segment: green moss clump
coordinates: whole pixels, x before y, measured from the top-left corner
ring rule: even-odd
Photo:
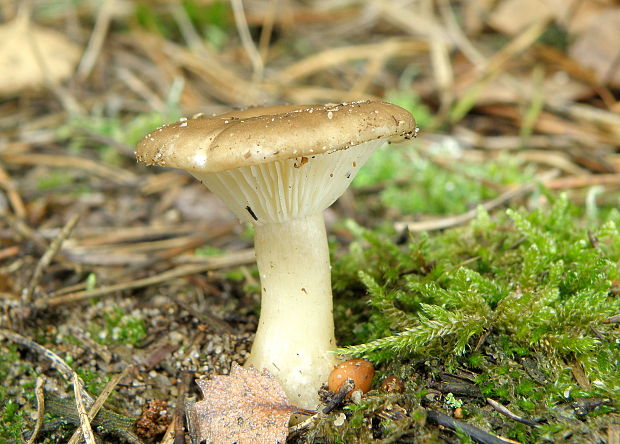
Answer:
[[[102,344],[116,344],[137,345],[146,337],[147,331],[145,323],[143,319],[128,314],[120,307],[116,306],[112,310],[108,311],[103,314],[103,324],[94,324],[90,327],[89,331],[94,340]]]
[[[383,368],[402,373],[404,368],[416,368],[410,379],[412,397],[441,380],[441,374],[466,371],[480,393],[479,397],[455,396],[466,401],[463,409],[468,412],[467,420],[484,429],[525,442],[558,441],[570,436],[605,436],[608,423],[620,423],[620,345],[618,325],[602,321],[620,312],[618,291],[620,255],[620,212],[610,211],[603,223],[589,229],[580,225],[581,215],[564,197],[554,198],[550,209],[534,211],[510,210],[493,219],[483,210],[469,226],[431,235],[425,234],[411,236],[402,246],[393,241],[394,233],[380,234],[349,224],[356,237],[348,253],[334,261],[336,323],[342,354],[368,358]],[[483,408],[485,396],[503,404],[517,414],[538,421],[538,427],[526,426]],[[421,405],[409,399],[411,409]]]

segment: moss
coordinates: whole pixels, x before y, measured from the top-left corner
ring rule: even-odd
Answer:
[[[92,324],[89,330],[94,340],[102,344],[120,344],[135,345],[141,342],[145,337],[147,333],[146,327],[143,319],[128,314],[120,307],[116,306],[103,314],[103,319],[101,324]]]
[[[552,198],[549,208],[532,211],[510,210],[494,218],[483,211],[466,227],[429,235],[411,235],[406,242],[398,245],[396,233],[365,230],[353,224],[348,225],[355,238],[347,253],[336,258],[334,269],[336,323],[340,344],[348,345],[339,351],[348,355],[367,357],[377,364],[381,374],[387,367],[397,372],[414,362],[427,362],[432,357],[433,365],[422,365],[413,385],[417,391],[426,390],[447,374],[465,369],[481,394],[505,405],[516,414],[542,423],[540,427],[525,426],[487,409],[479,397],[456,394],[472,423],[496,433],[526,442],[540,442],[546,439],[560,440],[565,436],[604,436],[605,430],[600,421],[620,423],[618,412],[620,380],[618,326],[600,321],[620,312],[620,301],[613,283],[619,280],[620,249],[619,212],[611,211],[596,225],[589,226],[582,212],[563,197]],[[360,419],[372,417],[367,407],[355,410],[349,420],[359,424]],[[408,391],[407,403],[411,409],[425,403],[425,398]],[[582,368],[586,381],[578,381],[571,368]],[[585,413],[574,406],[576,401],[588,400]],[[445,403],[433,407],[445,410]]]

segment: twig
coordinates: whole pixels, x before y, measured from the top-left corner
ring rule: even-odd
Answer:
[[[93,433],[92,428],[90,424],[90,420],[83,401],[82,394],[82,389],[81,382],[79,377],[77,373],[73,373],[73,378],[74,392],[75,400],[80,422],[81,433],[86,443],[87,444],[96,444]]]
[[[23,291],[22,299],[24,303],[31,303],[34,290],[39,283],[44,271],[49,265],[60,249],[64,240],[69,236],[79,219],[79,214],[74,214],[65,225],[55,239],[51,243],[37,264],[31,278],[27,288]]]
[[[344,399],[355,387],[355,383],[352,378],[348,378],[341,386],[336,394],[328,404],[327,406],[322,409],[322,413],[327,414],[339,405],[341,404]]]
[[[46,308],[69,303],[73,303],[111,294],[118,291],[140,288],[161,283],[170,279],[217,269],[251,263],[255,261],[254,250],[244,250],[239,252],[224,256],[211,258],[210,263],[197,265],[185,266],[181,266],[150,277],[91,290],[81,291],[60,296],[42,299],[38,299],[34,304],[37,308]]]
[[[264,67],[263,61],[252,39],[243,7],[242,0],[230,0],[236,25],[243,47],[251,62],[253,67],[253,81],[256,83],[262,80]]]
[[[291,427],[289,427],[289,436],[309,426],[309,425],[320,417],[325,415],[320,411],[315,414],[309,417],[303,421]]]
[[[427,419],[432,422],[454,431],[459,430],[476,442],[483,444],[498,444],[515,443],[515,441],[500,438],[477,428],[469,424],[452,418],[444,414],[431,410],[427,410]]]
[[[45,411],[44,390],[45,377],[42,375],[36,378],[35,393],[37,404],[37,414],[35,426],[33,430],[30,438],[27,443],[30,444],[34,444],[37,436],[41,428]]]
[[[607,324],[616,323],[620,323],[620,314],[617,314],[603,320],[602,323]]]
[[[2,166],[0,164],[0,188],[2,188],[6,191],[8,199],[14,212],[17,217],[22,218],[26,217],[26,208],[11,178]]]
[[[103,407],[91,422],[96,428],[101,428],[118,437],[121,437],[123,440],[133,444],[142,444],[142,440],[133,433],[131,429],[137,418],[122,415],[114,412]],[[80,419],[73,399],[62,399],[46,391],[46,411],[55,416],[62,418],[64,422],[80,427]]]
[[[183,419],[185,415],[185,398],[189,388],[192,378],[192,374],[189,372],[184,372],[177,399],[176,407],[172,423],[174,424],[173,429],[174,440],[173,441],[174,444],[183,444],[185,441],[183,428]]]
[[[486,398],[487,403],[497,411],[502,414],[518,422],[525,424],[529,426],[537,426],[536,422],[523,418],[515,414],[508,409],[506,407],[490,398]]]
[[[22,154],[16,153],[0,153],[0,159],[5,162],[17,165],[43,165],[55,167],[80,169],[93,174],[120,185],[134,185],[137,181],[137,176],[125,169],[109,166],[97,161],[86,158],[74,156],[54,155],[47,154],[27,153]]]
[[[463,224],[475,218],[479,209],[473,209],[462,214],[443,218],[411,223],[397,222],[394,226],[397,231],[407,230],[411,232],[417,232],[443,229]],[[524,184],[517,188],[506,191],[496,198],[486,202],[479,206],[485,210],[489,211],[505,204],[512,200],[523,196],[534,190],[538,182],[546,183],[558,175],[558,170],[552,170],[541,175],[535,182]]]
[[[116,375],[108,382],[91,407],[88,412],[88,420],[91,421],[97,416],[97,414],[118,384],[127,374],[132,367],[128,366],[120,373]],[[78,427],[67,444],[76,444],[79,442],[81,433]]]
[[[81,60],[77,70],[77,76],[78,80],[83,81],[87,79],[93,68],[100,53],[107,34],[116,2],[113,0],[104,0],[98,12],[94,27],[86,49]]]
[[[600,174],[596,175],[590,175],[579,177],[565,177],[552,180],[546,182],[545,185],[547,188],[556,190],[557,189],[580,188],[598,185],[620,185],[620,174]]]
[[[429,48],[427,44],[411,38],[396,38],[385,40],[380,43],[353,45],[335,48],[330,48],[301,60],[285,68],[279,72],[278,78],[281,83],[288,84],[317,72],[326,70],[345,63],[357,60],[369,59],[375,57],[377,53],[383,53],[387,51],[393,51],[393,56],[411,56],[412,53],[425,51]]]
[[[261,33],[259,38],[258,51],[260,56],[262,60],[267,60],[270,42],[276,17],[276,14],[278,6],[278,0],[270,0],[268,10],[262,22],[262,28]]]

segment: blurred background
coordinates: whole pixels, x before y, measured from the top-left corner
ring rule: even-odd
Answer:
[[[2,205],[38,224],[48,206],[71,204],[57,202],[67,195],[136,183],[139,169],[134,168],[133,147],[142,135],[157,126],[197,112],[212,114],[238,107],[278,103],[320,103],[381,98],[403,106],[413,113],[421,130],[419,140],[410,146],[387,150],[374,157],[355,183],[360,192],[375,196],[362,211],[386,208],[408,222],[434,215],[461,213],[524,183],[543,182],[549,189],[566,191],[576,201],[595,207],[618,205],[620,123],[618,93],[620,86],[620,5],[613,0],[495,0],[295,1],[291,0],[83,1],[6,1],[1,2],[0,55],[0,160],[3,166],[0,184],[5,193],[17,182],[23,202],[7,203],[5,194]],[[170,193],[185,177],[175,173],[148,187],[149,193]]]
[[[118,389],[124,409],[137,417],[149,399],[173,400],[191,386],[178,369],[191,369],[196,377],[228,371],[231,360],[243,361],[257,321],[259,288],[251,250],[252,236],[215,197],[182,171],[137,165],[133,151],[138,140],[154,128],[197,113],[214,114],[248,106],[285,103],[308,104],[384,98],[413,112],[420,130],[416,140],[378,150],[355,180],[350,190],[326,213],[335,252],[354,238],[342,219],[353,219],[360,225],[395,235],[439,230],[464,224],[475,217],[479,204],[492,213],[508,206],[544,209],[561,192],[576,206],[575,225],[597,224],[620,206],[620,2],[616,0],[106,0],[0,0],[0,325],[48,345],[68,360],[95,393],[128,362],[142,370]],[[0,415],[0,438],[17,439],[36,417],[33,389],[36,377],[50,366],[12,345],[0,344]]]

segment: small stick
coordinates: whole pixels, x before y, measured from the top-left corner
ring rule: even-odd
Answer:
[[[73,373],[74,394],[81,427],[81,432],[86,444],[96,444],[88,415],[86,411],[82,397],[82,389],[81,382],[79,377],[77,373]]]
[[[135,185],[138,179],[136,175],[128,170],[116,167],[109,166],[97,161],[83,157],[60,155],[29,153],[12,153],[4,152],[0,154],[0,159],[7,163],[18,165],[44,165],[54,167],[69,168],[73,168],[85,171],[106,179],[115,184],[122,185]]]
[[[620,174],[598,174],[596,175],[591,175],[575,177],[567,177],[559,178],[545,182],[545,186],[550,189],[555,190],[559,189],[582,188],[597,185],[620,185]]]
[[[16,216],[21,219],[25,218],[26,214],[26,208],[13,182],[8,174],[0,164],[0,187],[5,190],[10,203]]]
[[[31,302],[35,287],[38,285],[43,274],[44,269],[49,265],[60,249],[65,239],[69,236],[79,219],[79,215],[75,214],[69,220],[57,236],[51,243],[37,264],[31,278],[28,286],[24,291],[22,298],[23,302],[27,303]]]
[[[415,232],[444,229],[454,226],[463,224],[475,218],[478,211],[476,208],[459,215],[425,221],[408,223],[398,222],[395,225],[396,230],[400,232],[406,229],[410,232]],[[517,188],[506,191],[499,196],[480,205],[484,209],[489,211],[503,205],[516,198],[521,197],[534,190],[536,186],[535,182],[524,184]],[[545,184],[559,174],[557,170],[552,170],[541,175],[538,179],[541,183]]]
[[[172,423],[173,423],[173,444],[184,444],[185,442],[183,422],[183,418],[185,414],[185,398],[189,388],[192,378],[192,373],[184,371],[181,384],[179,388],[179,392],[176,403],[176,407]]]
[[[37,416],[35,426],[33,430],[30,438],[26,444],[34,444],[37,436],[41,428],[43,421],[43,417],[45,412],[44,389],[45,377],[42,375],[36,378],[35,394],[37,402]]]
[[[344,399],[355,387],[355,383],[352,378],[348,378],[341,386],[336,394],[328,404],[324,409],[323,407],[322,413],[327,414],[339,405],[341,404]]]
[[[320,411],[315,414],[309,417],[303,421],[291,427],[289,427],[289,436],[298,431],[303,429],[307,427],[314,421],[321,416],[325,415]]]
[[[602,323],[606,324],[615,323],[620,323],[620,314],[617,314],[603,320],[602,319]]]
[[[497,411],[511,419],[529,426],[537,426],[536,422],[523,418],[515,414],[506,408],[506,407],[490,398],[486,398],[487,403]]]
[[[125,377],[132,366],[128,366],[120,373],[116,375],[108,382],[91,407],[88,412],[88,420],[91,421],[95,418],[102,407],[120,381]],[[80,439],[80,430],[78,427],[67,444],[77,444]]]
[[[252,39],[243,7],[243,4],[241,0],[231,0],[231,5],[233,10],[233,14],[238,32],[241,39],[242,45],[245,50],[253,66],[253,82],[256,83],[262,80],[264,68],[264,64],[260,54],[257,49]]]
[[[79,81],[83,81],[87,79],[94,66],[103,46],[111,21],[115,7],[115,2],[111,0],[104,0],[100,7],[99,11],[97,15],[92,33],[77,70],[77,77]]]
[[[38,308],[47,308],[67,303],[71,303],[90,299],[119,291],[144,287],[161,283],[171,279],[188,275],[200,273],[221,268],[247,264],[254,262],[254,250],[244,250],[239,252],[224,256],[210,258],[211,263],[187,266],[181,266],[150,277],[91,290],[81,291],[60,296],[36,300],[34,305]]]
[[[500,438],[477,428],[469,424],[452,418],[444,414],[431,410],[427,410],[427,418],[429,421],[454,431],[459,430],[476,442],[483,444],[498,444],[515,443],[515,441]]]

